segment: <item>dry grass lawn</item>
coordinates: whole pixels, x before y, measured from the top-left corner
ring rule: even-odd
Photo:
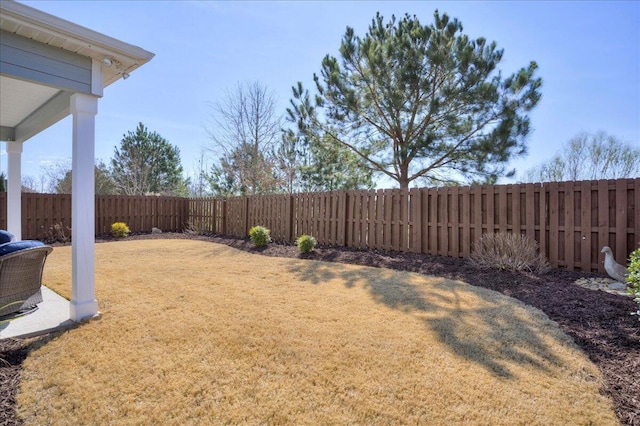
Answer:
[[[175,425],[208,424],[489,424],[495,425],[618,424],[608,399],[600,395],[601,373],[544,314],[496,293],[459,282],[375,268],[258,256],[208,242],[184,240],[140,240],[96,245],[97,261],[96,283],[102,318],[57,336],[32,353],[25,362],[17,409],[28,425],[152,424]],[[70,296],[70,247],[55,248],[45,267],[45,283],[66,297]]]

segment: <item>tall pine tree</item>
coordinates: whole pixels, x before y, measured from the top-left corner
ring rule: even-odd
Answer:
[[[348,149],[355,154],[369,167],[397,182],[401,188],[407,188],[412,181],[424,177],[431,183],[458,181],[494,181],[500,176],[507,174],[506,165],[509,159],[526,151],[525,139],[529,132],[529,119],[527,113],[535,107],[540,98],[541,79],[535,76],[536,62],[505,78],[497,69],[504,52],[481,37],[473,39],[462,33],[462,23],[436,11],[432,25],[422,26],[416,16],[405,15],[400,21],[393,17],[387,24],[378,13],[363,38],[356,36],[352,28],[347,28],[340,47],[340,59],[328,55],[323,59],[320,76],[314,75],[317,93],[312,95],[299,84],[293,88],[292,106],[289,110],[290,119],[298,124],[301,132],[308,134],[326,134],[332,142]]]
[[[114,156],[111,161],[112,176],[118,191],[123,194],[130,195],[141,195],[153,193],[173,194],[181,190],[183,183],[181,162],[179,149],[155,132],[151,132],[140,122],[134,133],[130,131],[122,139],[120,148],[115,148]]]

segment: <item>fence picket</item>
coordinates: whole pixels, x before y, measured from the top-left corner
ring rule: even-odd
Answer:
[[[533,184],[529,183],[525,185],[525,202],[524,209],[525,213],[524,217],[525,221],[525,230],[527,237],[535,239],[535,189]]]
[[[497,206],[496,210],[498,214],[497,218],[498,224],[497,222],[498,228],[500,233],[508,233],[508,217],[509,211],[508,207],[507,190],[507,185],[499,185],[497,193]]]
[[[615,236],[627,234],[627,184],[622,180],[615,180],[615,195],[616,199],[615,204]],[[621,238],[616,238],[615,256],[618,263],[626,265],[627,263],[628,256],[626,252],[627,246],[627,241]]]
[[[428,188],[429,194],[429,221],[430,225],[429,228],[430,232],[429,234],[430,248],[429,253],[433,255],[438,255],[439,246],[438,241],[438,225],[439,217],[438,219],[439,204],[438,200],[439,196],[438,188]]]
[[[591,181],[583,181],[580,185],[580,222],[578,226],[580,230],[580,269],[584,271],[590,271],[592,267],[592,258],[591,254],[592,248],[592,241],[591,228],[592,224],[591,211]]]
[[[601,247],[609,244],[609,222],[608,199],[609,199],[608,192],[608,185],[607,181],[598,181],[598,202],[597,206],[598,216],[598,241],[597,246]]]
[[[522,234],[522,226],[521,221],[524,216],[521,205],[522,201],[522,187],[520,184],[516,184],[511,186],[512,194],[511,222],[512,226],[512,232],[517,235]]]

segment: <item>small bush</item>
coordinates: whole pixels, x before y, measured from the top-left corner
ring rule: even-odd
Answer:
[[[129,235],[130,231],[129,227],[123,222],[116,222],[111,225],[111,235],[115,238],[123,238]]]
[[[65,244],[71,240],[71,228],[64,226],[62,222],[54,224],[50,227],[48,232],[45,235],[44,241],[46,244],[61,243]]]
[[[317,244],[317,240],[313,236],[307,235],[302,235],[296,240],[296,244],[298,248],[301,253],[307,253],[311,252],[315,248]]]
[[[190,235],[206,235],[208,232],[208,227],[207,227],[204,219],[194,219],[194,220],[187,222],[184,232]]]
[[[256,247],[263,247],[267,245],[271,240],[270,234],[270,230],[262,226],[255,226],[250,229],[249,234],[251,240]]]
[[[541,273],[545,272],[549,269],[549,265],[545,257],[538,253],[538,245],[536,241],[521,234],[493,233],[489,233],[481,236],[474,244],[470,260],[475,266],[501,269],[501,270],[524,271],[536,273]]]
[[[634,296],[634,301],[639,305],[637,311],[632,313],[632,315],[639,315],[639,322],[640,320],[640,247],[632,252],[629,258],[629,264],[628,268],[629,274],[626,279],[626,281],[629,286],[629,293]]]

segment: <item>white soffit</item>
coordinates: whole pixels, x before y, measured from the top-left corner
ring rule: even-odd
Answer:
[[[4,102],[0,103],[0,125],[8,127],[16,127],[24,118],[58,93],[59,90],[45,86],[15,79],[4,76],[0,76],[0,92],[3,98],[11,99],[11,102]]]
[[[64,51],[93,59],[93,67],[102,66],[102,87],[108,86],[151,60],[156,55],[143,49],[11,0],[0,0],[0,30]],[[25,141],[69,114],[69,98],[74,92],[53,88],[54,84],[35,84],[15,78],[8,73],[0,76],[0,136],[5,140]],[[102,63],[105,58],[109,58],[111,66]],[[93,93],[101,95],[102,90],[99,88]]]

